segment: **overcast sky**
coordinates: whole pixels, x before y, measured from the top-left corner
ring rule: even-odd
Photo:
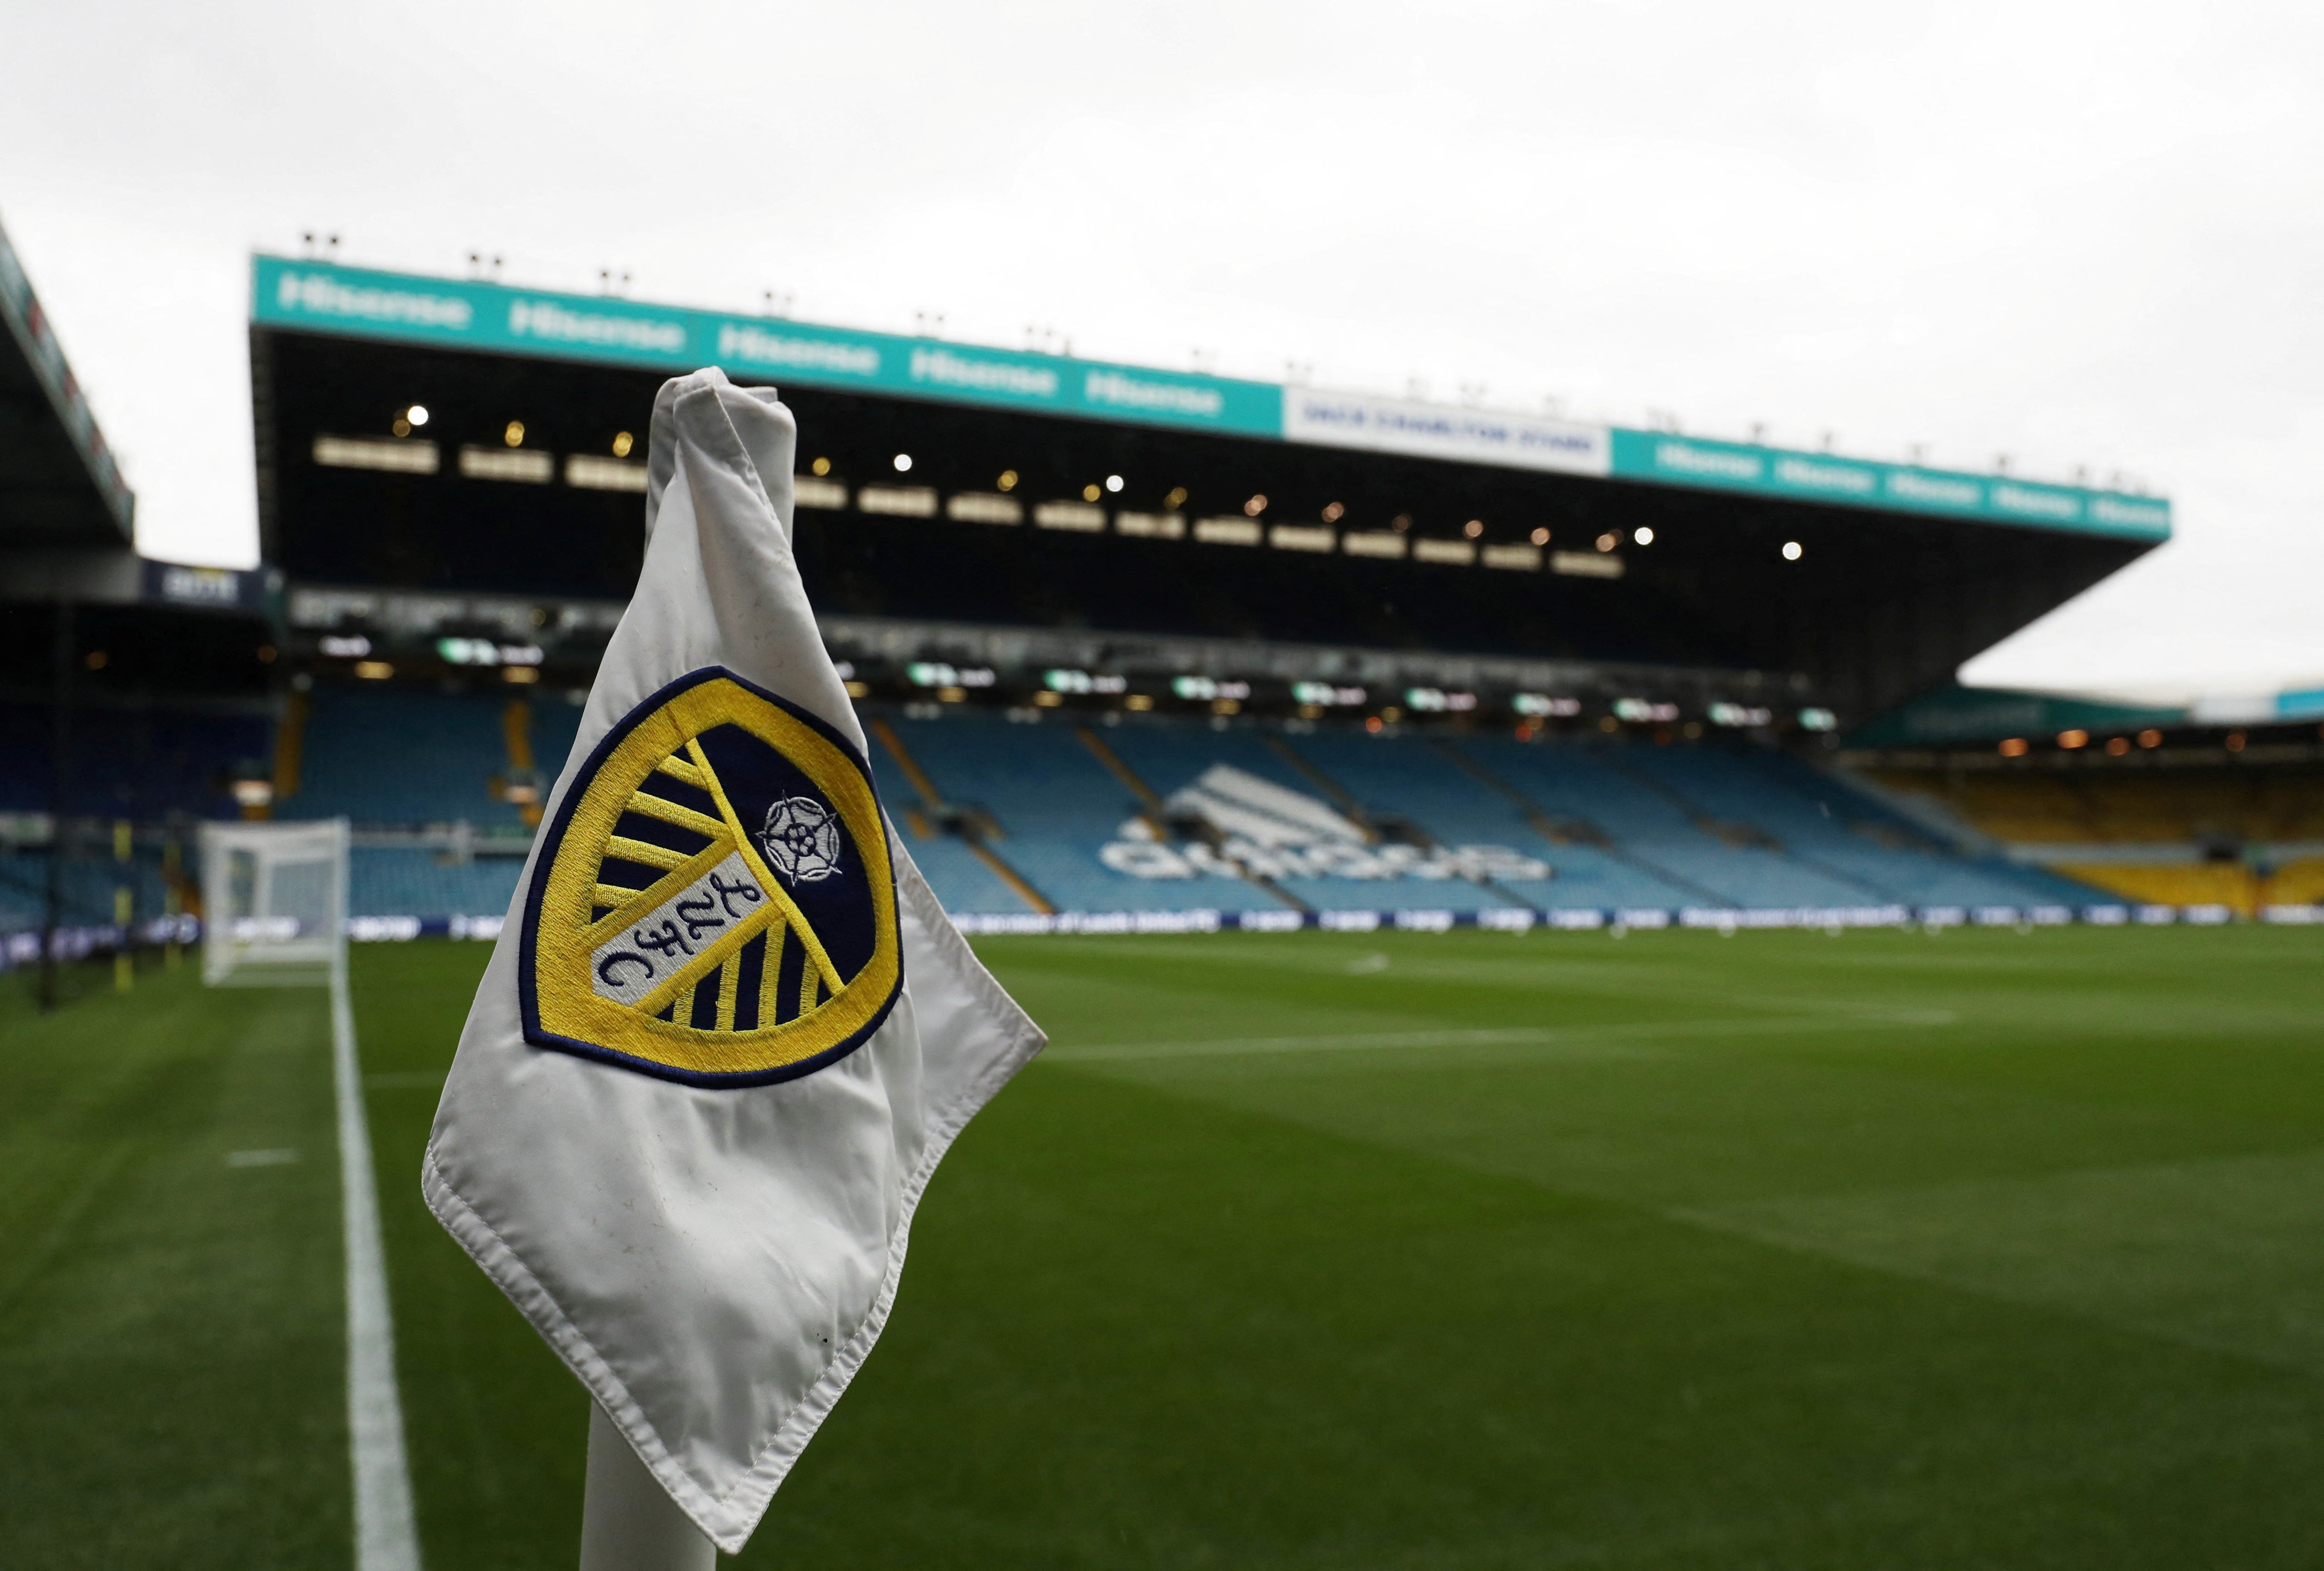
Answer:
[[[2177,540],[1967,667],[1976,682],[2172,696],[2324,681],[2324,7],[2310,5],[1541,4],[806,6],[138,5],[10,5],[0,65],[0,212],[139,494],[141,548],[169,559],[246,565],[255,555],[246,335],[247,254],[335,231],[348,262],[460,274],[472,250],[503,255],[510,281],[592,290],[603,266],[632,272],[637,298],[751,309],[776,288],[809,319],[908,331],[918,310],[945,312],[947,335],[1020,346],[1029,323],[1069,333],[1076,354],[1277,379],[1296,361],[1320,384],[1452,396],[1480,383],[1489,402],[1632,422],[1669,410],[1690,433],[1770,437],[1884,458],[1925,442],[1932,463],[2056,477],[2126,472],[2175,501]]]

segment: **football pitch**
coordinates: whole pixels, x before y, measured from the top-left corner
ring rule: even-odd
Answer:
[[[2324,1545],[2324,931],[2243,928],[1920,933],[1339,934],[983,940],[978,951],[1052,1036],[1052,1047],[970,1127],[928,1190],[891,1328],[740,1561],[767,1567],[2314,1567]],[[37,1017],[20,978],[0,992],[0,1560],[11,1566],[343,1566],[350,1533],[340,1244],[327,1007],[321,992],[205,991],[191,964]],[[569,1567],[575,1564],[586,1398],[421,1206],[418,1158],[486,946],[430,942],[357,948],[354,979],[420,1533],[429,1571]]]

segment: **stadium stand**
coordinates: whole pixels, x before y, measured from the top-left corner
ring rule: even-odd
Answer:
[[[350,856],[350,909],[358,915],[440,917],[493,915],[505,911],[513,894],[546,775],[561,767],[577,730],[579,707],[558,697],[540,702],[503,694],[318,684],[287,708],[274,750],[275,816],[285,820],[346,816],[355,827],[356,844]],[[432,830],[433,844],[380,843]]]
[[[111,923],[116,889],[125,885],[132,890],[136,910],[149,916],[161,911],[165,887],[159,865],[149,857],[124,864],[96,859],[68,860],[62,868],[60,921],[71,927]],[[47,860],[44,855],[13,852],[0,855],[0,934],[33,930],[42,924]]]
[[[961,914],[1211,910],[1224,914],[1425,909],[1447,912],[2085,905],[2110,888],[2131,899],[2255,907],[2275,896],[2239,868],[2191,867],[2125,878],[2108,868],[2037,868],[1961,853],[1844,776],[1766,747],[1580,736],[1522,741],[1500,732],[1447,733],[1147,716],[1084,716],[959,704],[867,710],[875,771],[912,857],[947,906]],[[138,817],[233,815],[232,778],[272,773],[279,818],[347,817],[355,827],[351,906],[359,916],[433,919],[497,916],[511,903],[542,793],[569,753],[581,712],[563,695],[320,682],[287,702],[271,744],[259,720],[98,712],[87,729],[90,775]],[[38,860],[20,856],[0,870],[0,925],[25,926],[40,906]],[[110,905],[114,870],[95,863],[73,868],[68,901],[96,921]],[[49,785],[16,759],[0,780],[0,808],[40,809]],[[2275,876],[2276,888],[2307,891],[2324,878],[2300,862]],[[143,869],[140,908],[158,908],[158,874]]]
[[[1321,911],[1408,905],[1471,913],[1496,908],[1993,906],[2089,903],[2089,887],[2043,870],[1958,855],[1847,782],[1764,749],[1421,737],[1146,721],[1102,727],[1010,721],[989,711],[954,707],[875,721],[891,808],[901,803],[914,854],[947,905],[966,913],[1205,907],[1229,913],[1302,906]],[[1176,876],[1138,877],[1121,869],[1143,859],[1116,853],[1143,841],[1234,849],[1232,831],[1202,820],[1204,788],[1223,769],[1250,801],[1272,789],[1346,825],[1366,848],[1406,847],[1401,875],[1323,876],[1297,867],[1268,877],[1265,860],[1237,852],[1259,877],[1235,876],[1236,855],[1203,858]],[[1446,875],[1447,858],[1484,847],[1503,852],[1513,877]]]
[[[2006,841],[2034,844],[2159,842],[2185,842],[2213,835],[2254,841],[2324,841],[2324,789],[2314,773],[2214,770],[2144,770],[2102,774],[2097,771],[1956,773],[1940,776],[1923,771],[1884,771],[1877,776],[1884,784],[1935,796],[1983,832]]]
[[[2249,917],[2268,908],[2313,905],[2324,892],[2315,850],[2324,846],[2324,775],[2297,758],[2258,761],[2216,746],[2208,753],[2151,765],[2133,755],[2135,767],[2081,759],[2039,768],[1882,769],[1871,776],[1886,790],[1905,792],[1969,832],[2003,843],[2018,857],[2127,901],[2182,907],[2225,907]]]
[[[561,764],[578,726],[578,708],[561,702],[536,703],[503,695],[318,685],[310,692],[302,726],[296,733],[300,763],[290,779],[278,767],[277,817],[307,819],[345,816],[358,825],[470,824],[512,830],[525,827],[523,806],[507,789],[520,774],[539,792],[535,758]]]
[[[233,816],[237,810],[229,788],[237,775],[262,775],[270,751],[270,723],[262,714],[141,706],[115,708],[84,705],[73,715],[68,809],[76,814],[152,822],[180,814],[193,818]],[[53,802],[52,764],[45,745],[0,748],[0,812],[46,813]],[[7,736],[47,741],[53,726],[47,704],[0,703],[0,726]]]

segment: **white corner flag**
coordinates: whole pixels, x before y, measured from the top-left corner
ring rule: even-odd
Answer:
[[[461,1038],[422,1166],[424,1195],[438,1218],[566,1361],[677,1505],[722,1549],[734,1554],[877,1339],[895,1296],[912,1214],[935,1166],[967,1121],[1044,1044],[1041,1034],[974,958],[910,860],[881,810],[858,721],[820,639],[790,547],[795,424],[770,390],[740,390],[714,368],[665,384],[652,415],[645,559],[636,593],[609,645],[569,757]]]

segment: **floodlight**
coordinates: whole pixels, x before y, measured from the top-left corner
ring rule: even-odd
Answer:
[[[1803,549],[1800,542],[1794,541],[1786,541],[1783,546],[1781,554],[1784,560],[1795,562],[1801,559],[1803,554]]]
[[[1124,478],[1119,474],[1110,474],[1104,482],[1105,490],[1110,492],[1119,493],[1124,487]]]
[[[899,453],[895,455],[892,462],[894,469],[899,473],[908,473],[912,467],[913,460],[908,454]]]
[[[429,412],[425,406],[415,403],[405,411],[405,419],[414,427],[423,427],[428,423],[430,417]]]
[[[1649,546],[1655,541],[1655,530],[1650,527],[1642,527],[1636,528],[1633,537],[1635,543],[1641,547]]]

